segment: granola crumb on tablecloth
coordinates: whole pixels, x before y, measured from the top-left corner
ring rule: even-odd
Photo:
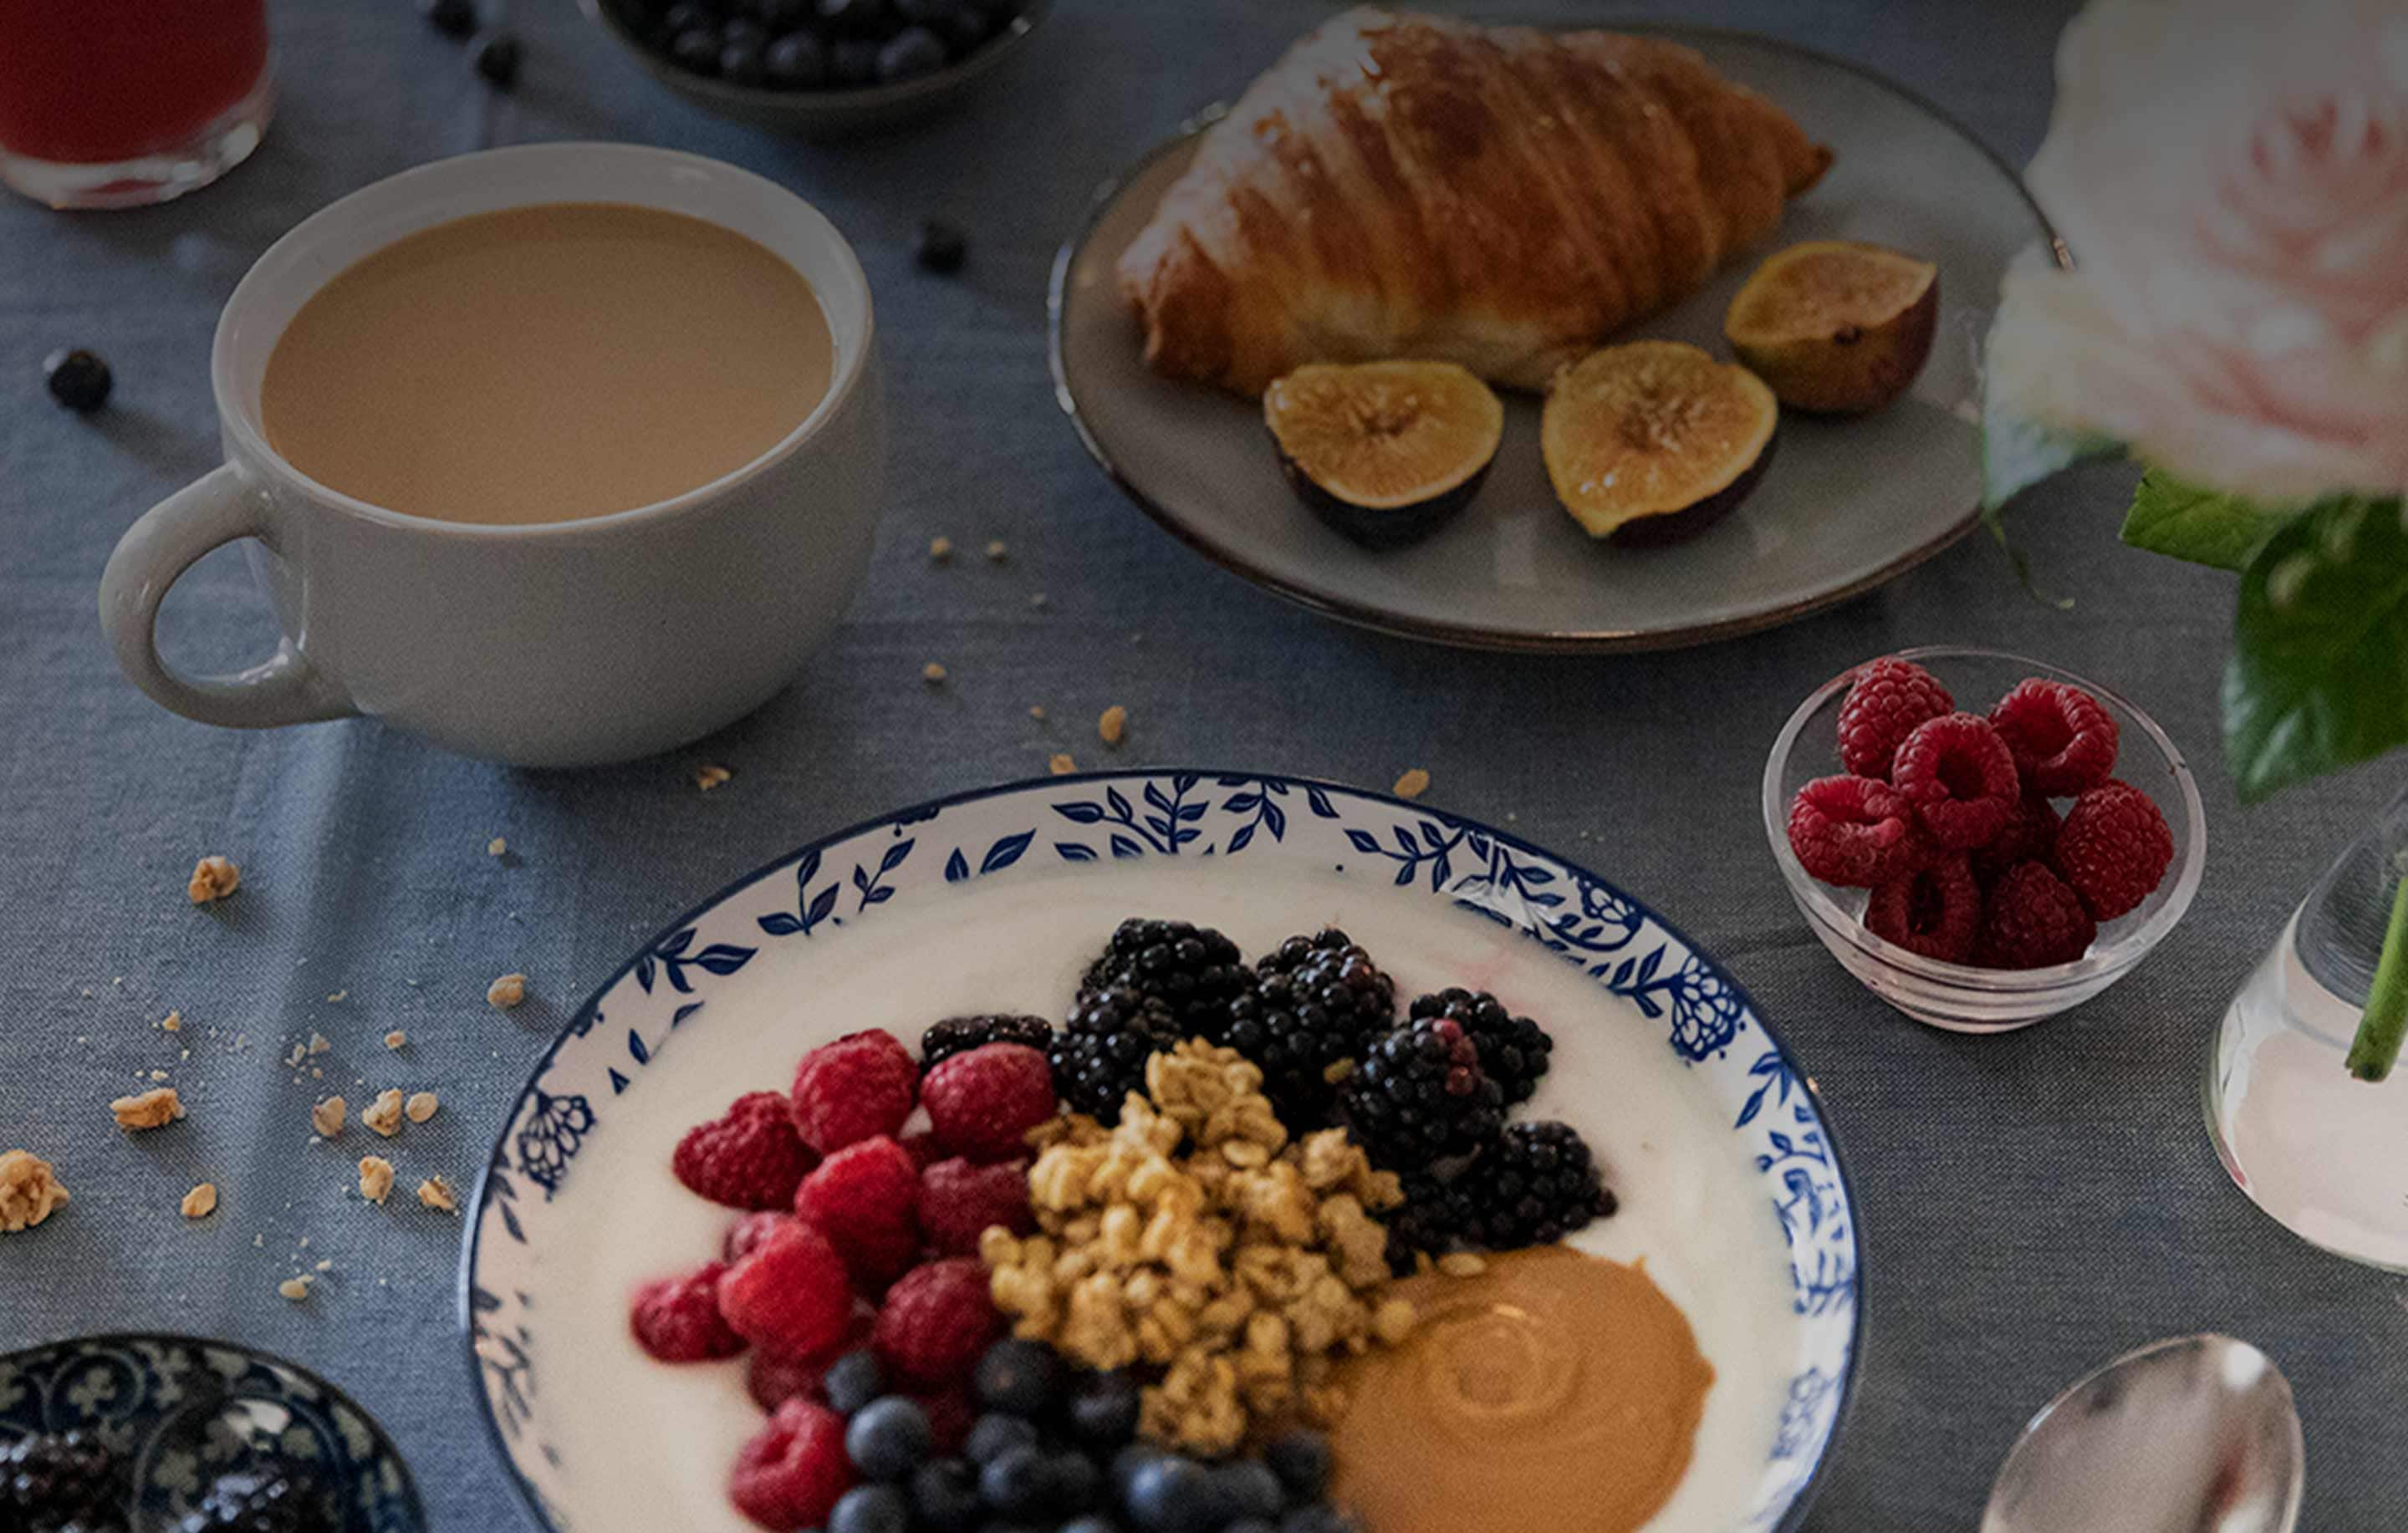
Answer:
[[[119,1097],[110,1102],[109,1107],[118,1125],[128,1130],[144,1130],[157,1127],[184,1117],[185,1111],[175,1087],[162,1086],[136,1095]]]
[[[1042,705],[1032,705],[1028,710],[1028,715],[1032,720],[1042,721],[1046,718],[1046,711]]]
[[[1049,759],[1048,766],[1050,774],[1058,776],[1071,774],[1077,770],[1076,763],[1070,754],[1064,752],[1053,754]]]
[[[1007,559],[1009,551],[1005,542],[1000,539],[993,539],[986,544],[984,552],[987,559],[992,562],[1001,563]]]
[[[313,1031],[308,1039],[306,1052],[308,1056],[320,1055],[331,1051],[332,1047],[331,1041],[322,1035]]]
[[[1029,605],[1034,609],[1042,609],[1050,606],[1050,599],[1046,593],[1042,592],[1031,593],[1029,599]]]
[[[940,684],[946,681],[949,674],[944,665],[932,661],[924,666],[922,675],[924,681],[931,685]]]
[[[1409,799],[1419,797],[1430,785],[1430,775],[1426,769],[1415,767],[1406,771],[1398,778],[1393,788],[1394,796]]]
[[[390,1088],[380,1093],[374,1102],[360,1112],[360,1120],[363,1125],[382,1137],[391,1138],[400,1133],[404,1113],[404,1094],[397,1088]]]
[[[309,1296],[314,1278],[308,1274],[298,1274],[280,1282],[277,1291],[284,1298],[296,1302],[306,1300]]]
[[[338,1004],[348,1000],[349,991],[345,988],[335,991],[327,995],[325,999],[328,1004]]]
[[[411,1124],[423,1124],[435,1116],[439,1108],[439,1100],[436,1093],[429,1091],[421,1091],[411,1095],[406,1101],[405,1113]]]
[[[931,561],[937,563],[943,563],[949,560],[953,551],[953,545],[950,537],[939,536],[931,538],[928,547],[928,556]]]
[[[197,1220],[207,1217],[217,1209],[219,1201],[218,1190],[213,1182],[203,1182],[195,1185],[184,1195],[179,1204],[179,1213],[188,1220]]]
[[[361,1196],[369,1201],[381,1205],[389,1194],[395,1177],[394,1168],[382,1156],[369,1155],[362,1158],[358,1166],[358,1185]]]
[[[29,1152],[20,1149],[0,1153],[0,1233],[17,1233],[42,1224],[55,1210],[70,1201],[69,1192],[57,1178],[50,1164]]]
[[[508,1010],[520,1004],[524,998],[527,981],[525,974],[514,971],[498,977],[490,983],[486,995],[489,1004],[498,1009]]]
[[[224,856],[212,854],[199,858],[188,882],[187,893],[192,904],[200,905],[222,899],[234,893],[240,884],[240,867]]]
[[[180,1031],[182,1024],[179,1010],[170,1010],[159,1024],[160,1028],[165,1032],[174,1033]]]
[[[346,1100],[340,1096],[334,1096],[316,1103],[310,1110],[310,1120],[313,1130],[322,1138],[331,1139],[338,1136],[344,1128],[348,1110]]]
[[[1127,723],[1127,710],[1125,706],[1115,704],[1106,709],[1099,717],[1097,728],[1099,738],[1107,746],[1117,747],[1123,741]]]
[[[504,838],[497,836],[491,838],[487,844],[486,851],[489,856],[499,858],[505,855],[508,850],[508,843]]]
[[[416,1195],[420,1202],[428,1209],[445,1212],[457,1212],[456,1196],[447,1179],[437,1173],[423,1180],[418,1184]]]
[[[707,793],[727,782],[732,777],[732,772],[724,766],[717,764],[702,764],[694,768],[693,779],[697,789]]]
[[[394,1029],[384,1035],[382,1042],[389,1051],[399,1051],[408,1042],[407,1033],[400,1029]]]

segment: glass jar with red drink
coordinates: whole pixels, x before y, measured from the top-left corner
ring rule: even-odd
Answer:
[[[39,201],[60,208],[129,207],[164,201],[214,179],[255,149],[271,110],[271,70],[265,0],[0,0],[0,182]]]

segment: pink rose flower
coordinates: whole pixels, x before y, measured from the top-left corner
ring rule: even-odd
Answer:
[[[2075,259],[2070,273],[2030,251],[2009,271],[1989,348],[1986,383],[1991,416],[2123,442],[2137,455],[2193,482],[2283,507],[2344,490],[2394,494],[2408,487],[2408,6],[2389,0],[2094,0],[2061,37],[2052,125],[2027,181]]]

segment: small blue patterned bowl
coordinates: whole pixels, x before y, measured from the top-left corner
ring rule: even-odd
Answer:
[[[346,1516],[340,1533],[423,1533],[427,1525],[415,1487],[396,1448],[374,1420],[339,1390],[297,1365],[231,1343],[163,1334],[112,1334],[56,1342],[0,1356],[0,1445],[47,1432],[77,1431],[107,1444],[129,1469],[135,1491],[125,1512],[132,1533],[163,1533],[175,1527],[219,1475],[242,1469],[270,1452],[309,1464],[324,1475]]]
[[[667,1167],[679,1136],[738,1093],[782,1082],[805,1049],[863,1025],[907,1031],[966,1010],[1048,1010],[1067,1000],[1091,945],[1132,910],[1210,922],[1254,952],[1308,924],[1341,924],[1369,943],[1404,986],[1473,982],[1528,1000],[1556,1025],[1555,1067],[1529,1110],[1574,1123],[1622,1173],[1623,1211],[1579,1239],[1636,1240],[1651,1226],[1665,1239],[1639,1254],[1660,1282],[1730,1283],[1727,1396],[1749,1424],[1697,1481],[1717,1504],[1715,1533],[1797,1528],[1845,1415],[1861,1338],[1856,1208],[1815,1091],[1746,996],[1710,956],[1620,888],[1507,832],[1393,797],[1299,779],[1194,769],[1065,776],[963,795],[887,816],[800,848],[686,913],[625,960],[538,1061],[481,1177],[463,1251],[461,1317],[478,1406],[538,1525],[555,1533],[741,1532],[725,1497],[725,1465],[760,1422],[735,1364],[660,1368],[628,1339],[624,1297],[642,1281],[716,1251],[726,1216],[679,1188]],[[1690,1175],[1695,1197],[1666,1190]]]

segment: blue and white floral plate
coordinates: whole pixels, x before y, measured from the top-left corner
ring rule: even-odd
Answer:
[[[803,1052],[841,1033],[881,1025],[909,1039],[941,1016],[996,1010],[1061,1015],[1081,968],[1123,915],[1179,917],[1222,927],[1254,954],[1293,931],[1341,924],[1413,994],[1455,983],[1488,989],[1555,1031],[1555,1067],[1526,1112],[1573,1123],[1598,1150],[1622,1207],[1576,1243],[1646,1269],[1686,1313],[1715,1374],[1690,1472],[1650,1530],[1726,1533],[1795,1527],[1846,1412],[1862,1333],[1856,1205],[1812,1086],[1736,984],[1678,932],[1617,887],[1511,835],[1413,803],[1298,779],[1171,770],[1049,779],[952,797],[872,822],[800,849],[683,915],[599,989],[538,1065],[480,1181],[465,1241],[461,1311],[478,1405],[537,1518],[555,1533],[742,1533],[724,1493],[728,1463],[761,1419],[742,1388],[742,1364],[660,1367],[628,1337],[625,1302],[638,1282],[713,1257],[732,1215],[685,1193],[667,1169],[677,1139],[744,1091],[783,1088]]]
[[[426,1524],[415,1488],[398,1452],[376,1422],[339,1390],[295,1364],[229,1343],[171,1335],[119,1334],[61,1341],[0,1356],[0,1446],[41,1433],[77,1431],[106,1443],[129,1469],[134,1492],[126,1521],[135,1533],[174,1529],[218,1475],[246,1469],[263,1454],[277,1454],[312,1466],[334,1490],[346,1517],[341,1533],[423,1533]]]

